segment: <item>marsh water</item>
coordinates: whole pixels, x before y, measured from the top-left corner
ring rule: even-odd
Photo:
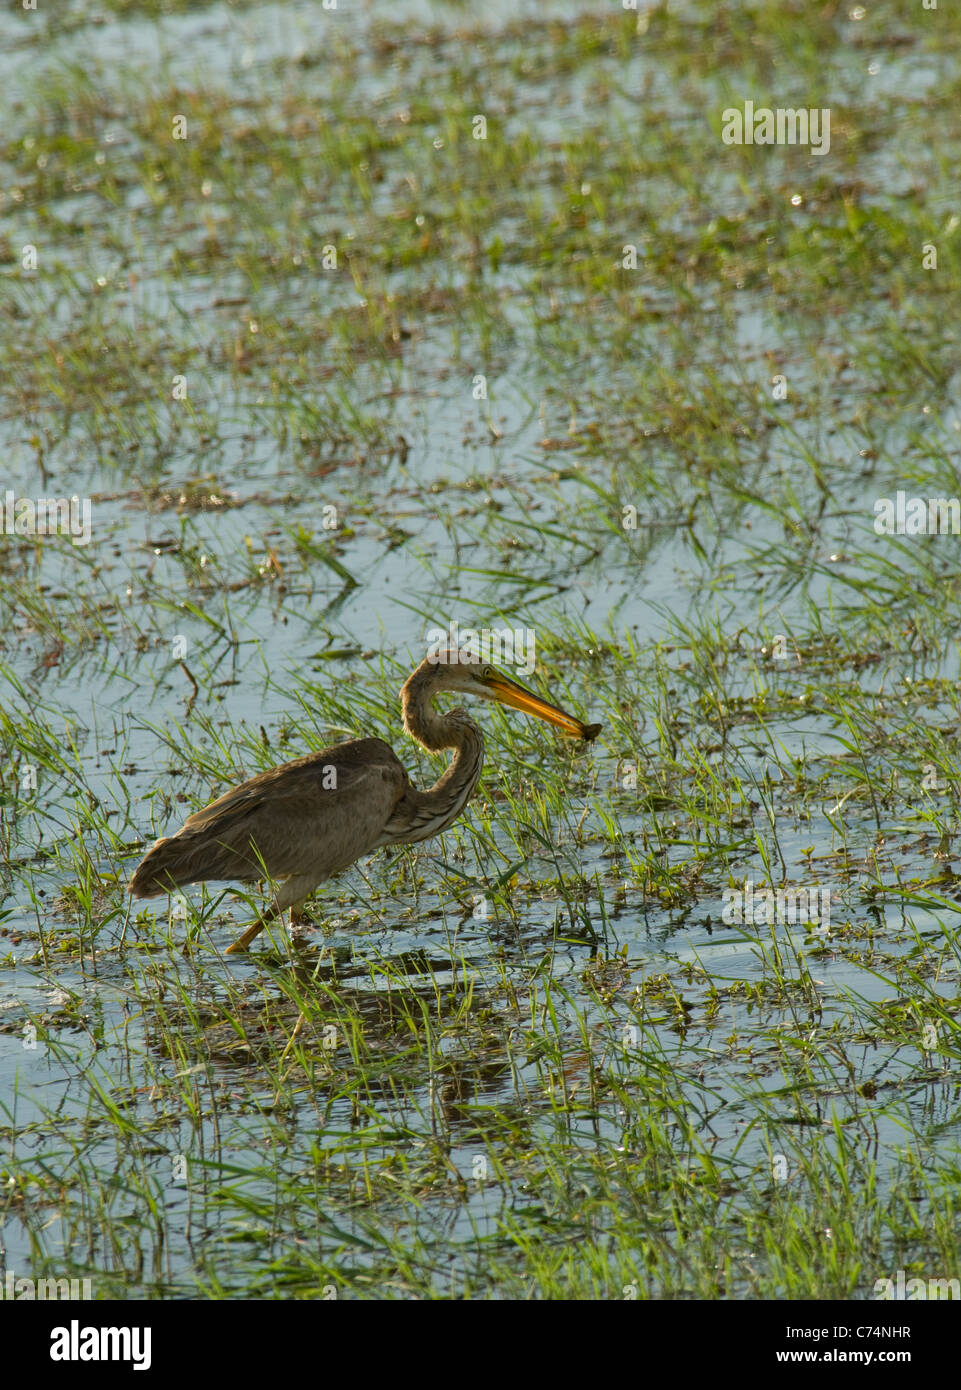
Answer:
[[[955,496],[961,425],[957,360],[956,18],[901,4],[815,17],[777,7],[522,5],[218,5],[83,1],[1,17],[0,422],[5,483],[19,498],[89,499],[91,537],[1,535],[4,903],[0,933],[0,1236],[6,1269],[92,1276],[95,1296],[620,1297],[626,1286],[657,1296],[868,1296],[897,1267],[957,1274],[957,1230],[942,1200],[958,1170],[957,695],[958,537],[878,534],[878,498]],[[444,839],[362,862],[316,895],[311,928],[238,959],[221,955],[256,902],[210,885],[179,905],[130,906],[123,887],[144,846],[243,776],[338,739],[379,733],[425,786],[441,769],[403,736],[396,693],[434,626],[533,631],[538,689],[604,728],[596,744],[574,751],[521,717],[478,710],[489,743],[483,792]],[[746,99],[832,110],[832,151],[724,146],[720,113]],[[724,920],[725,894],[746,884],[829,895],[830,920]]]

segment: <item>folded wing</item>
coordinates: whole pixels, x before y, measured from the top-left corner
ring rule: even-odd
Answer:
[[[234,788],[190,817],[176,835],[158,840],[139,865],[128,887],[134,897],[152,897],[190,883],[213,880],[313,878],[315,885],[374,849],[408,785],[407,775],[392,749],[380,739],[361,739],[327,748],[267,771]]]

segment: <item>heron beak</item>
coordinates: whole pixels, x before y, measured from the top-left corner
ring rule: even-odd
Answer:
[[[504,676],[498,675],[489,678],[484,682],[493,698],[503,705],[520,710],[554,725],[567,735],[585,740],[592,740],[600,730],[600,724],[587,725],[541,698],[518,683]]]

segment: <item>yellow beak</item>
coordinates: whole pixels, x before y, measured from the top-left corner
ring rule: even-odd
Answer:
[[[587,725],[541,698],[518,683],[504,676],[496,675],[487,679],[485,683],[493,696],[498,702],[544,720],[559,728],[564,734],[586,740],[592,740],[602,728],[600,724]]]

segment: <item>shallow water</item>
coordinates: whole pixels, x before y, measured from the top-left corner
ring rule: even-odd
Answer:
[[[358,1154],[382,1176],[448,1126],[450,1164],[462,1176],[478,1154],[478,1114],[511,1117],[532,1154],[558,1113],[544,1099],[545,979],[575,1092],[594,1071],[627,1080],[654,1057],[677,1075],[706,1144],[747,1180],[768,1165],[772,1125],[791,1123],[791,1064],[779,1042],[836,1031],[861,1083],[868,1077],[876,1152],[896,1155],[908,1117],[935,1165],[958,1150],[955,1068],[950,1053],[933,1060],[881,1021],[913,986],[898,964],[944,951],[930,995],[911,995],[913,1018],[942,996],[951,1013],[958,998],[949,879],[939,908],[899,904],[903,884],[926,884],[943,866],[932,799],[876,800],[890,765],[914,768],[924,731],[949,729],[956,710],[934,681],[957,674],[957,646],[936,632],[940,574],[946,613],[958,593],[950,537],[904,548],[873,535],[873,501],[900,486],[930,496],[951,483],[960,412],[949,334],[877,236],[889,281],[862,295],[864,264],[839,236],[839,213],[935,216],[947,199],[945,158],[918,149],[915,103],[923,104],[954,60],[920,41],[867,74],[867,50],[840,41],[828,56],[826,98],[854,130],[830,163],[769,150],[746,195],[744,168],[714,150],[711,121],[734,90],[762,90],[730,36],[731,76],[699,60],[678,90],[677,35],[633,50],[611,21],[581,52],[566,42],[586,12],[577,3],[484,10],[488,35],[474,55],[458,32],[474,18],[457,5],[199,7],[155,19],[76,3],[67,12],[0,18],[5,111],[0,246],[14,338],[24,337],[0,416],[9,481],[22,496],[78,494],[93,500],[89,547],[3,536],[6,899],[0,940],[0,1128],[23,1196],[2,1218],[8,1268],[83,1267],[105,1292],[283,1292],[268,1264],[312,1231],[322,1154],[337,1228],[322,1253],[376,1228],[446,1251],[434,1289],[467,1280],[477,1241],[536,1229],[540,1197],[516,1183],[471,1191],[459,1206],[436,1181],[415,1211],[399,1188],[357,1205]],[[403,863],[383,855],[353,869],[318,900],[317,926],[291,964],[276,952],[228,963],[214,956],[249,913],[231,898],[174,927],[193,955],[163,945],[165,918],[127,920],[123,884],[143,841],[169,831],[230,780],[361,729],[388,737],[426,782],[434,766],[400,736],[395,692],[434,625],[535,627],[539,680],[606,729],[574,762],[520,724],[482,718],[490,733],[486,807]],[[552,260],[490,154],[490,180],[445,159],[444,94],[430,84],[489,67],[490,105],[513,143],[528,136],[531,186],[552,229]],[[362,1119],[350,1061],[278,1084],[278,1056],[300,1013],[291,983],[324,982],[364,1021],[366,1043],[393,1064],[367,1079]],[[721,922],[724,889],[777,864],[788,884],[831,887],[833,933],[826,943],[784,924],[741,934]],[[228,158],[205,144],[184,188],[149,173],[167,137],[168,96],[226,122]],[[374,112],[369,193],[354,187],[357,160],[300,163],[324,114],[349,133]],[[608,1097],[570,1122],[572,1167],[592,1149],[629,1152],[635,1120]],[[689,817],[684,802],[696,761],[657,783],[668,744],[690,745],[742,809]],[[397,1001],[446,1021],[468,995],[483,1022],[467,1044],[442,1026],[428,1065]],[[560,782],[549,847],[528,836],[520,861],[506,786],[535,823],[538,786]],[[774,261],[809,285],[824,260],[823,322],[771,290]],[[840,1052],[820,1057],[812,1093],[824,1125],[851,1087]],[[474,921],[462,905],[517,861],[509,912]],[[628,140],[650,152],[646,180],[634,193],[603,177]],[[605,278],[626,241],[641,243],[642,272],[632,294]],[[844,712],[876,710],[889,742],[858,743]],[[66,1173],[62,1213],[29,1196],[38,1174]],[[765,664],[761,647],[779,631],[803,645],[802,660]],[[687,1003],[640,1006],[636,993],[663,976]],[[472,251],[458,200],[478,198],[489,219]],[[365,1268],[381,1267],[362,1243],[341,1259],[362,1296]],[[23,279],[16,248],[36,238],[43,270]],[[784,417],[771,417],[770,376],[788,373]],[[695,36],[711,17],[703,6],[670,7]],[[319,248],[333,240],[350,273],[318,269]],[[271,1154],[305,1203],[270,1188]],[[640,796],[615,781],[624,759],[641,767]],[[195,1162],[193,1188],[169,1178],[179,1153]],[[13,792],[25,764],[40,768],[35,797]],[[914,364],[891,301],[923,343]],[[593,167],[564,141],[594,134]],[[183,371],[190,408],[170,400],[170,380]],[[163,1193],[163,1219],[145,1218],[145,1192]],[[596,262],[598,283],[572,278],[579,258]],[[93,906],[70,896],[89,867]],[[624,980],[599,996],[591,982],[607,970]],[[839,651],[820,654],[815,614]],[[634,505],[638,531],[625,532],[622,508]]]

